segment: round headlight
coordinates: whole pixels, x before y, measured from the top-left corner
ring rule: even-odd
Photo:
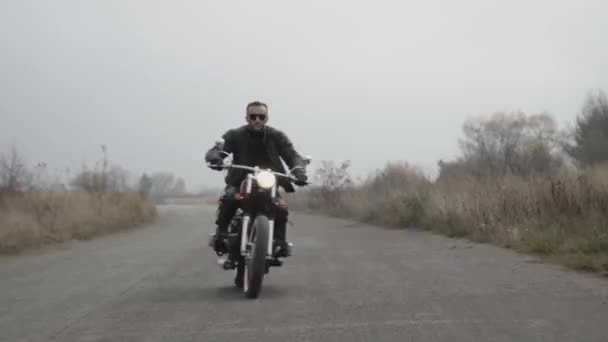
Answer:
[[[276,179],[275,175],[270,172],[266,171],[262,171],[260,172],[259,172],[256,178],[259,187],[263,188],[264,189],[269,189],[273,187],[276,183]]]

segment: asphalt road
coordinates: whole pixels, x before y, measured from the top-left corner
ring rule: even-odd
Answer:
[[[113,235],[87,242],[68,244],[27,255],[0,258],[0,341],[363,341],[608,341],[608,281],[536,262],[533,258],[491,246],[475,244],[417,231],[394,231],[347,221],[300,214],[291,215],[295,225],[289,233],[297,248],[283,268],[274,268],[266,279],[259,300],[248,300],[232,286],[233,273],[217,268],[215,254],[205,245],[214,209],[210,207],[182,206],[160,207],[160,220],[151,227]]]

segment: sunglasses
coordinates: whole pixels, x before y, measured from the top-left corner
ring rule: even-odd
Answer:
[[[251,121],[255,121],[256,119],[260,119],[261,121],[265,121],[267,116],[265,115],[267,114],[249,114],[249,118]]]

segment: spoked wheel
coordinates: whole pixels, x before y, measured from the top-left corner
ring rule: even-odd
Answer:
[[[244,290],[246,297],[252,299],[257,298],[262,287],[264,274],[266,273],[266,258],[268,249],[269,231],[269,225],[268,218],[264,216],[258,216],[255,220],[252,227],[250,243],[251,243],[251,253],[244,259]]]

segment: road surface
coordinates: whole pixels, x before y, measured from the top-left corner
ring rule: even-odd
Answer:
[[[292,214],[295,225],[290,228],[290,236],[297,246],[285,267],[271,270],[259,299],[248,300],[232,286],[233,273],[217,268],[215,254],[206,246],[207,236],[214,212],[212,206],[161,206],[159,221],[150,227],[111,235],[87,242],[68,244],[21,256],[0,258],[0,341],[359,341],[608,341],[608,281],[536,262],[533,258],[491,246],[470,243],[418,231],[389,230],[348,221],[301,214]]]

